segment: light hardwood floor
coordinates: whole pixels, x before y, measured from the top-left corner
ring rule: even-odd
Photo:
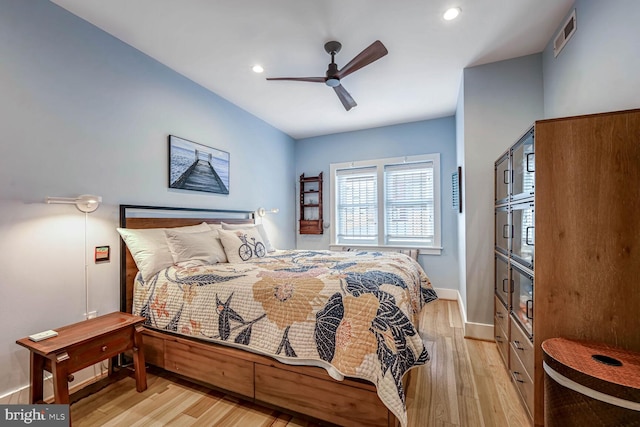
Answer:
[[[409,427],[454,426],[484,427],[531,426],[529,420],[500,358],[495,343],[464,339],[457,301],[439,300],[426,306],[421,317],[420,332],[431,356],[431,361],[413,373],[407,392]],[[300,426],[315,427],[319,424],[243,401],[216,391],[180,379],[166,373],[158,372],[148,374],[148,390],[137,394],[133,378],[125,378],[71,405],[71,415],[74,427],[89,426],[181,426],[295,427]]]

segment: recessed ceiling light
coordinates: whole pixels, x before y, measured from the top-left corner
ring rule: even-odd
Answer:
[[[446,20],[452,20],[456,18],[460,13],[462,8],[456,7],[448,9],[444,14],[443,17]]]
[[[264,69],[261,65],[254,65],[252,68],[252,70],[256,73],[261,73],[265,70]]]

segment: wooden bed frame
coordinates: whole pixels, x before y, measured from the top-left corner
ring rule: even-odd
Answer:
[[[342,426],[363,426],[398,427],[399,422],[392,412],[387,409],[377,395],[375,386],[367,381],[355,379],[333,380],[323,368],[307,366],[294,366],[281,363],[269,357],[164,331],[145,329],[143,333],[144,352],[147,363],[180,375],[188,379],[220,389],[247,400]],[[153,207],[148,206],[120,205],[120,227],[131,228],[165,228],[203,223],[254,223],[254,212]],[[121,240],[121,311],[132,313],[133,283],[138,270],[132,257],[125,244]],[[169,213],[171,217],[159,217],[152,214],[158,211]],[[196,213],[199,217],[179,217],[182,212],[192,214]],[[128,216],[128,211],[136,211],[136,217]],[[408,374],[403,381],[408,385]],[[148,211],[150,215],[143,215]]]

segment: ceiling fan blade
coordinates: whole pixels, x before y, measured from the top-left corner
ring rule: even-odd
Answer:
[[[316,82],[321,83],[325,83],[326,79],[325,77],[298,77],[300,78],[292,77],[283,77],[281,78],[266,78],[266,80],[278,80],[295,81]]]
[[[336,77],[340,79],[368,65],[386,55],[388,52],[385,46],[378,39],[355,57],[341,69],[337,73]]]
[[[333,88],[344,107],[348,111],[354,107],[358,105],[351,96],[342,85],[338,85]]]

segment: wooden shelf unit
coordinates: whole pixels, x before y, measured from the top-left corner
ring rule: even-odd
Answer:
[[[535,140],[535,158],[511,157],[512,149],[496,161],[496,221],[495,330],[497,343],[513,381],[536,426],[544,426],[544,380],[542,343],[549,338],[562,338],[600,343],[635,352],[640,351],[640,330],[637,326],[640,294],[637,289],[637,279],[640,275],[640,224],[637,220],[640,209],[640,110],[633,110],[537,121],[533,128]],[[533,289],[532,302],[526,304],[527,317],[532,311],[532,336],[528,335],[517,315],[520,302],[514,290],[514,280],[521,280],[522,273],[529,271]],[[514,181],[512,171],[535,164],[535,195],[523,195],[510,190],[507,198],[500,182],[505,178],[510,187]],[[513,229],[521,219],[513,215],[525,200],[535,206],[535,226],[519,235]],[[535,260],[528,266],[513,253],[519,249],[514,237],[535,246]],[[508,236],[508,247],[505,252],[502,235]],[[505,206],[509,220],[503,219]],[[520,221],[520,230],[527,229]]]
[[[323,234],[323,174],[322,172],[317,176],[309,176],[305,177],[304,173],[300,175],[300,198],[299,203],[300,205],[299,234]]]

